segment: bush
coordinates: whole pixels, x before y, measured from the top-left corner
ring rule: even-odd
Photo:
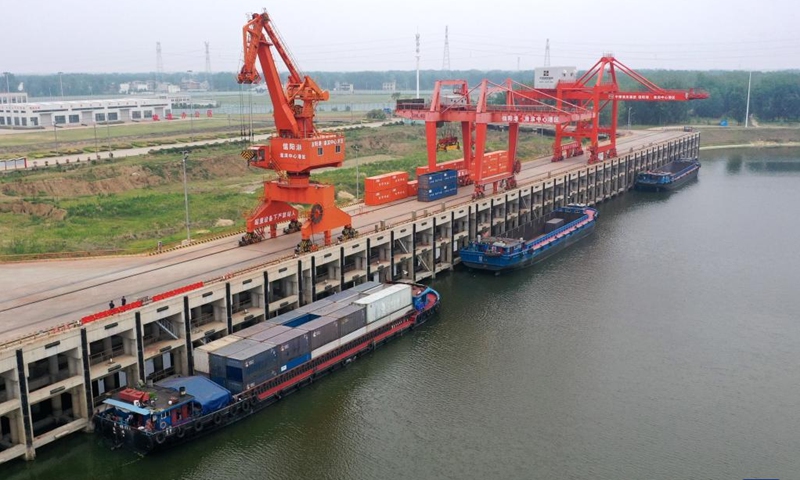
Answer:
[[[374,110],[370,110],[366,115],[366,118],[372,120],[384,120],[387,118],[386,114],[383,110],[377,109],[372,109]]]

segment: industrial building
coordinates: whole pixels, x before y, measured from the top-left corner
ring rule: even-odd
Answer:
[[[27,93],[0,93],[0,128],[25,129],[49,128],[55,125],[66,127],[110,122],[117,123],[146,121],[165,117],[172,109],[171,99],[166,96],[146,98],[102,99],[90,99],[36,102],[29,102]]]

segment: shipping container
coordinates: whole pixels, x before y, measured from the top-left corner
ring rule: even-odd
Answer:
[[[423,189],[421,186],[417,195],[417,200],[421,202],[429,202],[456,195],[458,187],[457,184],[457,178],[453,178],[448,184],[440,184],[434,187]]]
[[[365,192],[365,198],[364,196],[365,205],[374,206],[392,202],[403,199],[407,197],[407,187],[404,183],[403,185],[390,188],[391,189],[373,192]]]
[[[401,186],[408,182],[409,177],[408,172],[396,171],[380,175],[365,178],[364,187],[365,192],[376,192],[394,188],[395,187]]]
[[[555,218],[548,220],[545,224],[545,233],[549,233],[563,226],[564,226],[565,222],[563,218]]]
[[[364,335],[368,332],[366,326],[364,326],[359,328],[340,338],[339,342],[342,347]]]
[[[226,377],[227,359],[229,356],[246,349],[259,344],[257,341],[250,339],[239,339],[238,341],[209,353],[208,357],[209,363],[209,373],[211,377]]]
[[[358,292],[354,289],[349,289],[344,291],[333,294],[325,298],[337,303],[348,305],[354,300],[358,298]]]
[[[303,330],[308,333],[309,343],[309,350],[314,350],[339,338],[339,326],[337,317],[321,317],[296,329]]]
[[[418,189],[418,182],[419,181],[415,180],[413,181],[409,181],[407,184],[407,196],[409,197],[413,197],[417,195]]]
[[[271,328],[276,325],[272,323],[263,322],[243,329],[238,331],[232,334],[240,338],[248,338],[255,334],[259,333],[263,331]]]
[[[270,344],[274,344],[278,350],[279,364],[284,365],[296,358],[310,353],[309,342],[309,337],[306,331],[298,329],[292,329],[292,330],[272,338],[269,341]]]
[[[364,327],[366,324],[366,311],[365,306],[353,304],[344,309],[337,312],[339,328],[339,336],[343,337],[360,328]]]
[[[261,342],[266,342],[270,339],[276,336],[293,330],[293,328],[287,326],[281,325],[276,325],[275,327],[253,335],[249,339],[254,341]]]
[[[351,288],[345,292],[363,292],[378,286],[382,284],[380,282],[372,281],[369,281],[362,283]]]
[[[387,316],[402,309],[408,309],[412,304],[412,293],[410,285],[402,284],[396,284],[388,287],[383,290],[356,301],[353,305],[363,305],[366,309],[366,319],[368,324]]]
[[[367,325],[367,333],[369,333],[380,328],[405,316],[409,313],[410,309],[401,309],[382,318],[374,322]]]
[[[321,299],[300,307],[292,311],[294,312],[309,313],[314,312],[333,303],[333,301],[326,299]]]
[[[209,376],[210,371],[209,360],[209,354],[240,340],[241,338],[237,336],[230,335],[200,346],[193,350],[194,366],[195,371]]]
[[[233,381],[242,390],[246,390],[255,386],[267,380],[279,364],[278,359],[278,350],[275,345],[268,343],[256,343],[256,345],[241,351],[235,353],[227,357],[226,372],[225,378],[229,387]]]
[[[277,316],[273,318],[267,320],[267,322],[272,324],[281,325],[297,318],[304,315],[305,312],[295,309]]]
[[[290,360],[285,364],[280,367],[279,372],[280,373],[290,370],[310,360],[311,356],[310,352],[294,358]]]
[[[457,181],[458,171],[449,169],[447,170],[441,170],[434,172],[427,173],[418,177],[418,185],[420,190],[435,187],[439,185],[450,184],[453,182]]]
[[[331,315],[335,312],[344,308],[348,305],[344,303],[332,302],[331,304],[324,307],[320,309],[315,311],[313,315],[320,317],[325,317]]]

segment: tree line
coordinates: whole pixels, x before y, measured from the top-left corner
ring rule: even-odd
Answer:
[[[699,71],[643,70],[641,74],[664,89],[701,89],[710,93],[710,99],[688,102],[622,102],[619,111],[619,123],[626,124],[629,113],[633,124],[657,125],[728,120],[730,124],[744,123],[749,73],[740,71]],[[30,97],[60,97],[62,93],[67,97],[118,94],[120,84],[132,81],[156,81],[158,74],[152,73],[105,73],[101,74],[71,73],[40,75],[18,75],[10,73],[0,83],[0,90],[5,91],[6,84],[13,92],[21,82]],[[769,122],[791,122],[800,120],[800,71],[754,72],[752,76],[750,111],[758,120]],[[412,92],[416,89],[416,71],[363,71],[359,72],[306,72],[324,88],[333,91],[338,84],[350,83],[357,90],[381,91],[385,82],[395,82],[397,91]],[[532,84],[533,71],[481,71],[477,70],[457,71],[424,70],[420,72],[420,90],[429,92],[437,79],[463,79],[476,88],[484,78],[501,85],[508,77],[520,83]],[[162,73],[159,80],[178,85],[184,80],[207,81],[214,91],[237,91],[251,87],[238,85],[233,72],[216,72],[209,75],[199,72]],[[622,90],[640,90],[643,88],[625,75],[619,78]]]

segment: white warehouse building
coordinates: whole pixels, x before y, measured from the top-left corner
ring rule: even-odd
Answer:
[[[108,122],[117,123],[163,119],[172,111],[171,99],[165,97],[110,99],[92,99],[40,102],[28,102],[27,93],[1,93],[0,98],[0,128],[27,129],[48,128],[56,124],[62,127],[89,125]]]

